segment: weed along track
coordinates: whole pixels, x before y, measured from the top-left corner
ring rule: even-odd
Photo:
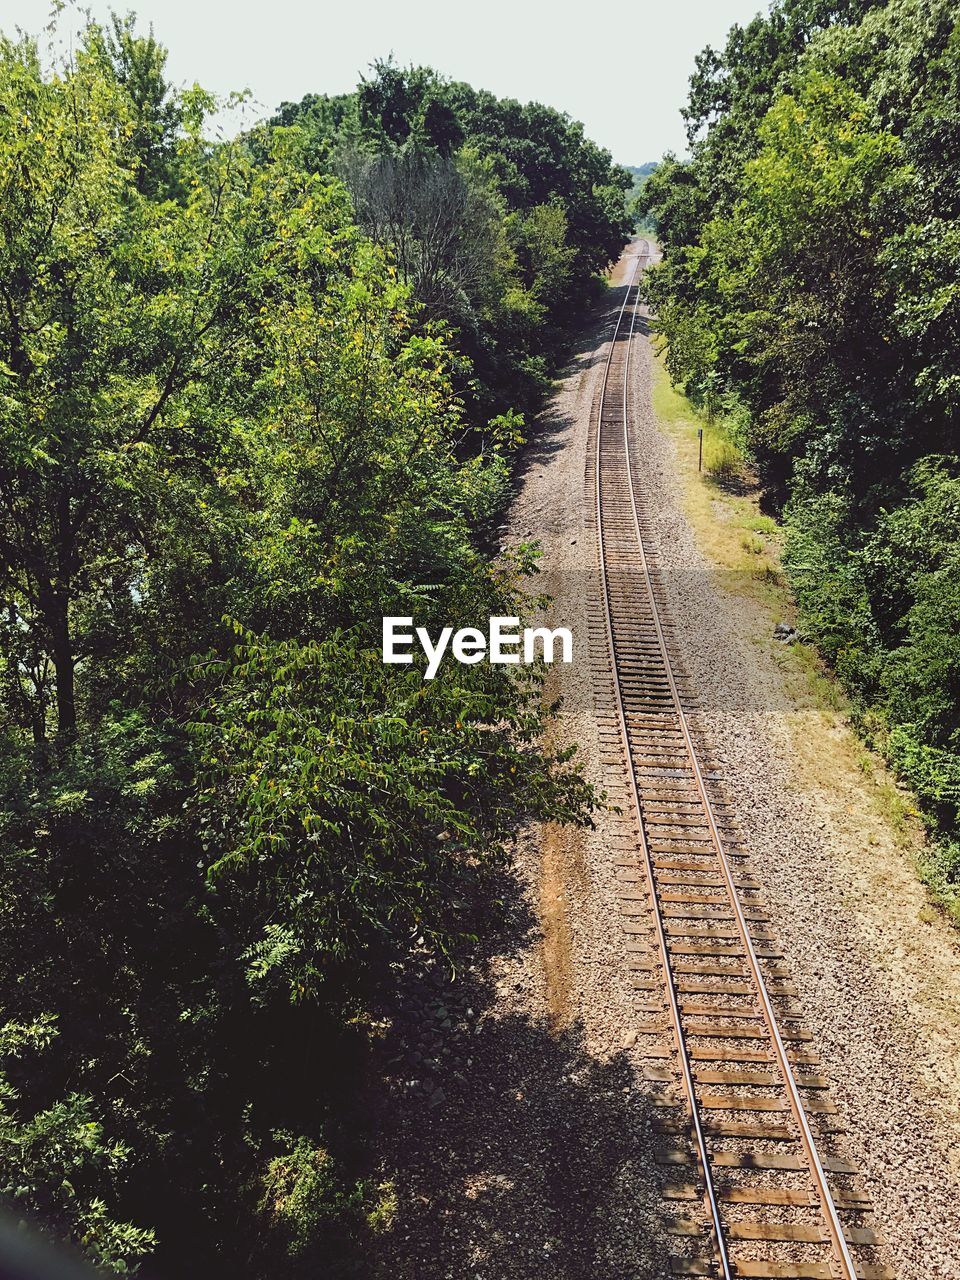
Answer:
[[[669,1264],[674,1275],[882,1280],[894,1274],[882,1262],[855,1168],[844,1157],[835,1107],[767,913],[716,764],[697,724],[695,698],[679,667],[646,512],[649,500],[632,439],[630,361],[638,323],[637,281],[650,247],[642,242],[615,326],[600,392],[592,417],[585,494],[595,522],[598,555],[597,598],[591,601],[590,657],[600,677],[596,697],[601,751],[610,791],[623,813],[611,842],[618,871],[626,960],[636,997],[636,1049],[655,1094],[657,1149],[668,1234],[676,1241]]]

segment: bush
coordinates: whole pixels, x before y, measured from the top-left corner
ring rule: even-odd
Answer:
[[[0,1193],[18,1213],[78,1247],[101,1269],[119,1275],[133,1275],[138,1268],[138,1260],[155,1248],[154,1232],[114,1218],[102,1195],[113,1196],[115,1178],[132,1154],[122,1142],[107,1140],[90,1098],[74,1093],[26,1115],[12,1077],[26,1072],[37,1055],[48,1051],[57,1034],[53,1018],[42,1016],[29,1024],[8,1022],[0,1028]]]

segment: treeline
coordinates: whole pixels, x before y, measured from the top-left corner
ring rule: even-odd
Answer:
[[[685,113],[692,158],[667,157],[642,193],[666,247],[665,261],[649,280],[673,378],[696,400],[724,406],[741,443],[753,456],[787,527],[786,563],[808,629],[854,696],[863,729],[878,742],[920,800],[939,842],[941,883],[949,895],[960,874],[960,373],[960,18],[953,0],[778,0],[767,15],[732,30],[724,50],[706,49],[698,58]]]
[[[506,493],[520,424],[513,406],[533,407],[595,274],[624,238],[623,177],[565,116],[385,65],[349,99],[312,99],[245,137],[212,146],[205,133],[216,102],[199,88],[177,93],[164,80],[165,51],[128,21],[88,25],[69,63],[47,70],[31,39],[0,41],[0,946],[0,1194],[110,1272],[129,1273],[149,1254],[151,1275],[253,1276],[340,1275],[389,1207],[350,1162],[359,1125],[349,1106],[373,1018],[384,1009],[410,946],[451,960],[477,923],[469,904],[526,816],[583,822],[594,800],[565,755],[542,749],[540,682],[485,665],[446,667],[436,680],[380,663],[380,617],[410,614],[432,629],[517,613],[531,554],[490,559],[482,548]]]
[[[647,181],[657,168],[657,162],[648,162],[640,166],[627,166],[627,171],[630,175],[632,180],[630,189],[627,193],[627,208],[634,220],[634,224],[637,230],[653,232],[656,227],[649,212],[641,198],[641,194]]]
[[[584,135],[582,125],[548,106],[501,99],[465,84],[447,81],[428,68],[401,68],[391,61],[374,63],[373,73],[353,94],[334,97],[309,95],[298,104],[282,104],[273,120],[248,139],[255,152],[293,126],[304,168],[337,175],[350,191],[359,224],[374,243],[389,247],[399,275],[432,318],[443,321],[455,331],[457,349],[469,359],[471,381],[459,384],[474,415],[535,409],[566,350],[570,329],[599,285],[598,272],[619,255],[631,226],[624,207],[631,176]]]

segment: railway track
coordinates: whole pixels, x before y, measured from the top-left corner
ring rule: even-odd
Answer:
[[[615,325],[592,425],[586,480],[596,526],[599,591],[590,622],[591,655],[604,678],[596,702],[601,753],[622,810],[614,840],[628,965],[636,998],[638,1054],[651,1084],[668,1233],[676,1241],[669,1265],[673,1275],[889,1280],[893,1273],[878,1260],[879,1239],[868,1222],[871,1206],[838,1142],[841,1127],[800,1009],[718,770],[697,721],[694,697],[681,670],[647,512],[657,495],[648,493],[636,454],[631,413],[631,359],[639,315],[637,280],[650,255],[643,241]]]

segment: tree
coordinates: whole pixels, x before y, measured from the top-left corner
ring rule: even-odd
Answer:
[[[154,40],[152,27],[147,37],[137,36],[134,16],[130,13],[123,18],[112,12],[109,27],[102,35],[103,47],[112,64],[117,81],[124,93],[133,120],[129,144],[136,158],[136,181],[139,192],[151,196],[167,194],[176,175],[176,142],[178,132],[184,121],[184,108],[164,77],[168,52]],[[100,40],[100,33],[94,29],[90,32],[91,40]]]
[[[98,1120],[94,1117],[90,1099],[74,1093],[29,1116],[20,1115],[19,1092],[11,1078],[21,1060],[49,1050],[56,1037],[56,1026],[48,1016],[27,1025],[9,1022],[0,1027],[0,1193],[34,1221],[40,1221],[60,1238],[70,1240],[104,1271],[125,1276],[137,1272],[139,1259],[151,1251],[155,1243],[154,1232],[114,1219],[100,1193],[127,1161],[131,1152],[121,1143],[108,1141]]]
[[[26,44],[0,47],[0,185],[4,207],[0,219],[0,346],[4,352],[3,440],[0,444],[0,567],[10,632],[18,636],[21,655],[10,712],[28,722],[39,749],[53,732],[62,745],[73,739],[86,708],[78,700],[76,670],[81,662],[93,673],[114,628],[123,626],[149,572],[149,548],[178,526],[187,545],[194,543],[190,472],[210,450],[209,438],[184,394],[190,383],[217,367],[231,342],[230,319],[250,298],[238,217],[238,169],[226,154],[200,179],[205,160],[199,135],[183,150],[183,175],[193,193],[185,202],[154,203],[138,189],[143,167],[125,145],[139,127],[128,99],[104,63],[98,29],[94,29],[69,78],[42,79],[34,51]]]
[[[481,164],[468,154],[456,160],[414,147],[392,154],[369,155],[357,150],[340,151],[335,167],[351,191],[359,223],[374,242],[392,251],[400,276],[432,318],[446,319],[456,326],[474,330],[503,289],[502,279],[511,264],[504,235],[502,203]]]
[[[116,1268],[133,1265],[157,1231],[157,1273],[272,1276],[303,1222],[324,1223],[349,1248],[364,1192],[333,1154],[353,1142],[342,1107],[371,1017],[384,1014],[413,939],[456,964],[511,837],[530,815],[586,822],[596,801],[568,754],[545,750],[539,676],[514,681],[499,668],[445,670],[431,683],[380,662],[380,617],[410,611],[425,625],[521,612],[533,555],[495,560],[483,549],[508,491],[518,415],[467,418],[462,390],[471,375],[457,331],[483,349],[514,288],[543,306],[566,293],[571,258],[565,207],[550,200],[511,222],[487,159],[469,147],[443,153],[444,111],[418,98],[409,148],[379,139],[371,154],[389,195],[405,202],[403,221],[378,244],[358,226],[350,191],[329,171],[331,121],[340,147],[364,141],[355,103],[313,99],[308,127],[290,121],[217,146],[204,135],[210,95],[166,93],[163,51],[124,23],[87,29],[73,60],[46,72],[30,40],[0,45],[0,577],[4,600],[0,630],[0,990],[15,1038],[55,1024],[60,1033],[4,1093],[6,1130],[17,1150],[3,1170],[13,1201]],[[62,1184],[63,1162],[79,1172],[75,1199]],[[275,1202],[288,1186],[296,1212]]]
[[[363,228],[396,255],[398,268],[430,315],[445,318],[454,327],[456,343],[472,364],[473,380],[461,387],[472,417],[479,420],[512,409],[535,410],[568,346],[570,327],[577,322],[597,276],[619,253],[632,227],[624,202],[631,177],[584,135],[582,126],[562,113],[536,103],[523,105],[443,78],[427,67],[401,68],[391,60],[375,63],[350,104],[319,106],[315,95],[304,99],[299,111],[287,104],[270,127],[302,128],[304,164],[342,176],[352,191]],[[548,231],[551,236],[563,227],[562,270],[534,285],[530,272],[530,241]]]

